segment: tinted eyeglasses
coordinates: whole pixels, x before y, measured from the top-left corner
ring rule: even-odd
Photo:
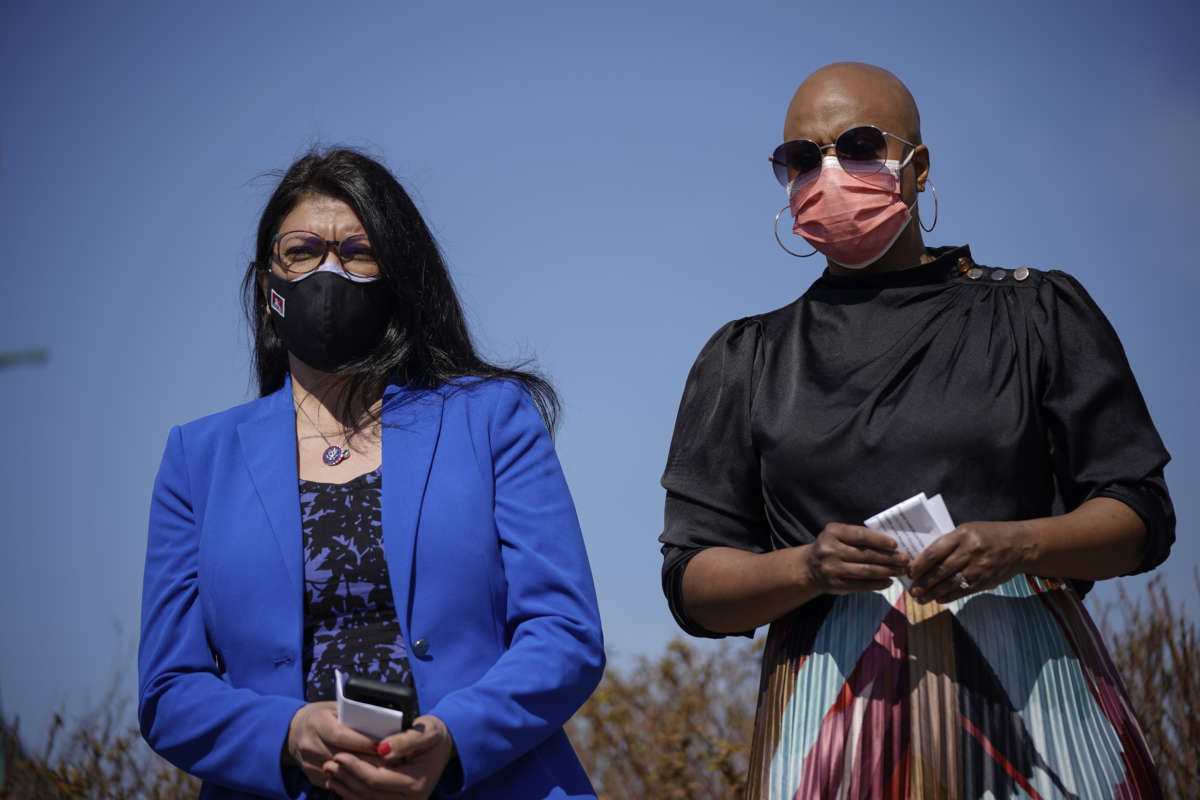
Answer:
[[[377,277],[380,273],[374,250],[366,235],[351,236],[341,241],[325,239],[319,235],[309,231],[298,230],[280,233],[273,238],[273,259],[290,275],[294,276],[311,272],[323,262],[330,247],[334,248],[343,268],[347,273],[360,277]]]
[[[892,138],[912,148],[916,147],[912,142],[871,125],[861,125],[846,130],[830,145],[820,145],[808,139],[789,140],[778,146],[770,158],[775,176],[781,185],[786,187],[791,180],[820,168],[824,152],[833,147],[838,159],[853,172],[860,174],[877,172],[882,169],[887,158],[887,137]],[[912,156],[910,151],[903,164]]]

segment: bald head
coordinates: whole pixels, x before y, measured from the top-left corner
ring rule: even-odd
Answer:
[[[912,211],[912,219],[888,252],[866,268],[870,273],[908,267],[921,262],[927,257],[921,235],[917,194],[925,190],[930,168],[929,150],[922,144],[918,109],[910,92],[896,76],[881,67],[855,62],[838,62],[821,68],[804,80],[796,91],[788,108],[784,129],[784,140],[807,139],[823,146],[834,144],[841,134],[857,126],[872,125],[893,136],[885,137],[888,159],[900,162],[899,181],[900,198]],[[830,269],[848,271],[831,262]],[[913,148],[892,137],[899,137],[911,143]]]
[[[921,144],[920,121],[917,105],[908,89],[895,75],[877,66],[854,62],[837,62],[818,69],[801,83],[794,95],[788,109],[784,129],[784,140],[807,138],[822,144],[832,143],[840,133],[857,125],[870,124],[902,137],[915,144]]]

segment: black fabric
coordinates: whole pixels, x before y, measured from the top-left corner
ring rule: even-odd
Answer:
[[[305,363],[319,370],[332,372],[372,351],[386,330],[391,311],[391,298],[389,284],[383,280],[357,282],[330,272],[314,272],[294,281],[286,280],[269,270],[270,312],[273,325],[289,351]]]
[[[933,249],[934,262],[883,275],[834,276],[826,272],[795,302],[776,311],[731,322],[720,329],[703,348],[687,379],[662,484],[667,491],[663,545],[663,588],[675,618],[689,634],[716,637],[684,615],[679,587],[688,560],[705,547],[725,545],[757,553],[810,543],[828,522],[861,523],[866,517],[919,492],[942,494],[955,521],[1027,519],[1067,511],[1096,496],[1114,497],[1136,510],[1149,531],[1139,573],[1164,560],[1174,540],[1174,514],[1161,471],[1170,458],[1155,430],[1115,332],[1081,285],[1067,273],[982,269],[982,276],[971,278],[968,247]],[[1075,582],[1081,594],[1092,584]]]
[[[383,547],[381,506],[382,472],[380,468],[337,485],[300,479],[299,487],[304,551],[304,614],[303,663],[307,702],[333,700],[336,696],[334,670],[384,681],[414,685],[406,645],[397,616]]]

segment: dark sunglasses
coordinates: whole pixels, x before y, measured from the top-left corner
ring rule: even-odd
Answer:
[[[796,177],[820,168],[824,151],[833,147],[840,162],[852,162],[856,172],[862,173],[864,168],[874,166],[874,172],[882,169],[887,156],[887,136],[915,149],[916,145],[903,138],[870,125],[861,125],[846,130],[830,145],[820,145],[808,139],[789,140],[778,146],[770,158],[775,176],[781,185],[785,186]]]

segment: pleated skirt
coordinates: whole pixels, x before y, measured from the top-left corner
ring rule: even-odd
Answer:
[[[916,603],[896,580],[888,590],[818,599],[772,625],[766,643],[746,797],[805,800],[811,798],[949,800],[1024,798],[1161,798],[1157,773],[1123,686],[1092,620],[1069,584],[1020,575],[1001,586],[946,605]]]

